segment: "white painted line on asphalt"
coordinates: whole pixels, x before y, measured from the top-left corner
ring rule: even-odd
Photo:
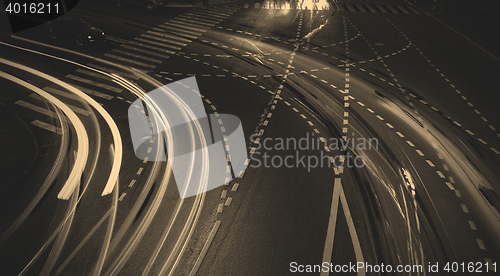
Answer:
[[[189,275],[190,276],[196,276],[200,266],[204,259],[217,232],[220,226],[221,222],[220,220],[217,220],[208,237],[206,242],[203,247],[201,252],[196,261],[192,270]]]
[[[130,50],[147,54],[152,56],[159,57],[164,59],[168,59],[170,56],[160,54],[156,53],[146,50],[134,47],[124,44],[123,44],[119,46],[121,47]],[[127,77],[134,76],[133,78],[138,79],[138,77],[129,74]],[[121,73],[117,73],[120,75],[127,76]],[[117,49],[112,49],[115,50]]]
[[[92,112],[92,111],[87,110],[68,104],[64,104],[67,106],[72,110],[75,112],[85,116],[89,116]],[[38,94],[31,94],[29,97],[33,98],[38,100],[40,98],[36,95]]]
[[[365,8],[360,4],[355,4],[361,12],[367,12]]]
[[[156,67],[156,65],[152,65],[134,60],[121,57],[122,56],[112,55],[114,54],[105,53],[104,55],[111,58],[122,61],[140,66],[146,67],[151,69]]]
[[[466,205],[465,204],[461,204],[462,209],[464,213],[469,213],[469,211]]]
[[[232,191],[234,192],[238,190],[239,184],[238,183],[234,183],[234,184],[231,190]]]
[[[128,44],[130,44],[142,47],[149,49],[155,50],[161,52],[167,53],[168,54],[172,54],[172,55],[176,54],[176,52],[169,50],[145,44],[133,41],[129,41]]]
[[[58,134],[62,134],[62,129],[53,125],[37,120],[35,120],[30,123],[33,125],[41,128]]]
[[[444,174],[440,171],[439,170],[435,172],[440,176],[440,177],[444,179],[445,178]]]
[[[122,201],[127,194],[128,193],[122,193],[118,200],[118,201]]]
[[[129,188],[133,187],[136,182],[136,180],[134,179],[132,180],[131,181],[128,186]]]
[[[102,66],[97,65],[92,63],[87,64],[87,65],[106,72],[110,73],[114,73],[121,76],[136,80],[140,78],[132,74],[125,73],[125,72],[109,68]],[[127,46],[132,48],[135,48],[127,45],[125,45],[124,44],[119,46],[123,47]]]
[[[416,151],[420,156],[424,156],[423,152],[419,150],[416,150]]]
[[[354,224],[348,205],[342,186],[340,186],[341,191],[340,196],[340,201],[341,201],[345,217],[346,218],[349,230],[355,253],[357,263],[364,263],[364,259],[361,248],[357,233]],[[358,271],[357,275],[360,276],[364,276],[365,274],[365,269],[363,268],[359,270]]]
[[[366,4],[367,8],[373,13],[378,13],[376,9],[371,5],[370,4]]]
[[[160,64],[160,63],[164,62],[163,61],[156,59],[148,57],[141,55],[136,54],[129,52],[118,49],[112,49],[113,52],[116,52],[124,55],[133,57],[148,61]]]
[[[374,5],[377,6],[382,12],[383,13],[388,13],[388,12],[383,6],[376,4],[378,5]]]
[[[410,14],[405,8],[399,5],[395,5],[402,11],[404,12],[402,13],[409,14]]]
[[[111,100],[113,97],[113,96],[99,92],[95,91],[91,89],[80,86],[78,85],[72,84],[70,85],[87,94],[88,94],[102,98],[107,100]],[[111,92],[116,92],[114,91],[113,91]]]
[[[85,83],[90,85],[95,86],[118,93],[122,93],[122,89],[112,86],[91,80],[83,78],[73,75],[70,74],[65,77],[76,81]]]
[[[486,250],[485,244],[484,243],[482,239],[476,239],[478,245],[480,249],[485,250]]]
[[[395,9],[391,6],[393,5],[386,5],[386,7],[394,13],[397,14],[399,14],[399,12]]]
[[[330,211],[329,220],[327,231],[327,235],[324,248],[322,261],[325,262],[330,263],[331,261],[333,247],[337,220],[339,203],[340,199],[341,185],[341,178],[335,178],[334,182],[334,186]],[[328,276],[329,272],[322,271],[320,276]]]
[[[58,117],[55,112],[49,110],[33,104],[26,102],[22,100],[20,100],[15,103],[18,105],[27,108],[39,113],[58,119]]]
[[[449,188],[451,190],[455,190],[455,189],[451,183],[449,182],[445,182]]]

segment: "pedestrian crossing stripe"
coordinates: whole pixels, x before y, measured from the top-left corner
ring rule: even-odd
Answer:
[[[421,14],[418,10],[411,6],[392,5],[384,4],[374,4],[352,3],[337,3],[338,6],[321,6],[305,7],[301,7],[300,3],[278,2],[266,2],[264,3],[255,3],[254,5],[246,4],[245,3],[244,8],[267,9],[282,9],[289,10],[287,9],[308,10],[327,10],[338,11],[353,12],[357,12],[382,13],[407,14]]]

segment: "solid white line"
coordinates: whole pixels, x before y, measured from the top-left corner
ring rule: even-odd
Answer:
[[[341,187],[341,195],[340,199],[342,203],[342,205],[347,222],[351,238],[354,248],[357,263],[364,263],[364,259],[359,241],[350,211],[347,202],[342,186]],[[365,269],[360,269],[362,270],[358,270],[357,276],[361,276],[365,275]]]
[[[341,178],[335,178],[334,184],[334,188],[332,198],[331,209],[330,213],[328,226],[327,231],[327,235],[323,255],[323,259],[322,257],[323,262],[327,262],[330,263],[332,254],[334,239],[335,234],[338,209],[340,197],[341,187]],[[322,271],[320,276],[328,276],[329,272]]]
[[[220,226],[221,222],[221,221],[217,220],[215,224],[211,231],[206,243],[205,244],[193,268],[193,269],[189,275],[196,275],[197,272],[209,248]]]

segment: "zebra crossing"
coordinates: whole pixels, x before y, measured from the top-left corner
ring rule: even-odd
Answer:
[[[151,72],[170,57],[240,9],[242,7],[214,7],[212,8],[194,8],[180,15],[153,28],[129,41],[120,39],[120,45],[104,55],[102,59],[86,64],[89,66],[110,73],[116,74],[135,81],[139,79],[136,75],[120,71],[105,62],[111,62],[126,67],[131,67],[145,73]],[[122,87],[113,82],[109,77],[88,69],[81,68],[66,75],[62,80],[68,83],[102,103],[116,98],[124,100],[120,95],[123,91]],[[41,115],[30,123],[34,126],[61,135],[61,127],[53,124],[58,118],[56,113],[48,109],[43,100],[35,93],[28,97],[14,103],[20,107],[33,111]],[[79,97],[54,85],[42,88],[42,89],[62,99],[76,113],[82,116],[89,116],[92,112],[83,108],[79,102]]]
[[[374,13],[378,13],[385,14],[389,13],[398,14],[421,14],[418,10],[411,6],[394,5],[384,4],[347,3],[340,3],[324,5],[319,2],[314,2],[310,3],[295,1],[265,1],[261,3],[244,4],[244,8],[267,9],[280,9],[285,10],[289,9],[306,10],[323,10],[338,11],[351,12]]]

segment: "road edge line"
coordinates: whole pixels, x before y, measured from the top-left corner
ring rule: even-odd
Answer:
[[[197,273],[201,265],[216,234],[220,226],[221,222],[220,220],[217,220],[214,225],[206,242],[202,249],[201,253],[196,261],[194,266],[192,270],[189,275],[190,276],[195,276]]]

